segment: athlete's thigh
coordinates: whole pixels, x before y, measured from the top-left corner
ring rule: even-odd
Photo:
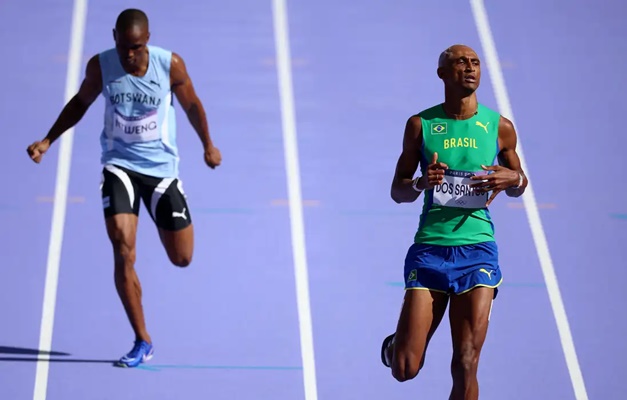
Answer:
[[[408,289],[405,293],[404,300],[399,319],[394,340],[393,365],[402,366],[409,364],[417,367],[421,364],[429,341],[439,325],[446,310],[448,302],[448,294],[424,289]]]
[[[404,265],[405,297],[398,324],[395,339],[395,347],[398,357],[422,357],[431,336],[437,328],[445,312],[448,300],[448,286],[447,272],[443,266],[447,249],[442,246],[415,243],[408,249]]]
[[[119,257],[128,256],[128,253],[134,251],[135,245],[140,199],[140,195],[137,181],[133,173],[122,168],[112,165],[105,165],[102,172],[101,193],[107,234],[113,247],[115,256],[117,262]]]
[[[119,214],[139,214],[140,198],[140,192],[137,180],[131,172],[117,166],[111,165],[104,165],[102,172],[102,176],[100,186],[104,216],[107,218]]]
[[[460,295],[451,295],[449,313],[454,357],[467,356],[478,357],[486,338],[493,301],[495,292],[495,288],[485,287],[477,287]]]
[[[174,178],[152,178],[146,177],[141,184],[142,197],[151,217],[158,229],[161,241],[170,259],[175,265],[186,266],[191,262],[194,242],[194,233],[191,215],[181,180]]]

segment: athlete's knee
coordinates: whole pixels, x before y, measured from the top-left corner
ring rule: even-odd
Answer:
[[[113,249],[114,257],[116,266],[120,266],[134,265],[136,257],[135,239],[132,236],[121,229],[115,229],[110,232],[110,239]]]
[[[451,370],[454,379],[476,374],[478,368],[480,349],[478,345],[471,340],[465,340],[453,353],[453,357],[451,365]]]
[[[190,265],[192,261],[193,253],[193,248],[190,246],[172,246],[167,249],[168,258],[173,265],[184,268]]]
[[[398,353],[394,358],[392,365],[392,374],[395,379],[400,382],[403,382],[414,379],[422,368],[424,362],[423,358],[411,352],[403,352]]]
[[[117,269],[124,268],[124,269],[133,268],[136,260],[136,250],[135,245],[127,242],[113,243],[114,249],[114,253],[115,265]]]
[[[194,244],[193,227],[189,224],[186,228],[175,231],[172,231],[160,228],[159,232],[161,240],[167,253],[169,259],[172,264],[179,267],[186,267],[191,265],[194,248]]]
[[[192,260],[192,254],[190,253],[178,253],[170,255],[169,256],[170,260],[175,266],[180,267],[186,267],[190,265]]]
[[[115,263],[116,267],[131,267],[134,265],[136,258],[136,250],[135,243],[134,239],[122,233],[118,234],[111,235],[111,243],[113,248],[114,256]]]
[[[133,267],[136,259],[136,238],[135,240],[137,217],[133,215],[121,214],[106,219],[107,231],[113,250],[116,268],[127,267]]]

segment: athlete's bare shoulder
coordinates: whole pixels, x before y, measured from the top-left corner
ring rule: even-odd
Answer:
[[[185,62],[181,56],[177,53],[173,51],[172,53],[171,60],[170,72],[171,80],[172,87],[183,86],[187,84],[190,79]]]
[[[420,115],[421,114],[414,114],[408,118],[407,125],[407,127],[414,137],[414,138],[418,138],[420,135],[422,131],[422,119]]]
[[[499,147],[504,150],[507,149],[515,149],[517,142],[517,135],[516,130],[511,120],[501,115],[499,119],[498,131],[498,135]]]
[[[84,104],[91,105],[102,91],[103,87],[102,76],[101,72],[100,59],[98,53],[88,60],[85,70],[85,76],[77,94],[78,99]]]
[[[515,134],[515,129],[513,124],[512,121],[502,115],[500,115],[499,122],[499,131],[503,130],[505,133],[510,132],[514,132]]]
[[[100,55],[98,54],[94,54],[88,61],[86,65],[86,75],[92,77],[100,77],[101,75]]]
[[[180,54],[174,51],[172,51],[171,56],[171,66],[174,68],[179,68],[183,66],[184,66],[184,61]]]
[[[422,145],[422,121],[419,114],[414,114],[407,119],[403,135],[401,160],[409,160],[412,165],[419,160],[419,151]]]

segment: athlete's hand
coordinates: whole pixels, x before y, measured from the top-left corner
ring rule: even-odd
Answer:
[[[520,177],[517,172],[499,165],[495,165],[493,166],[482,166],[483,170],[491,172],[486,175],[480,175],[471,177],[470,180],[479,180],[481,182],[470,185],[476,193],[482,194],[492,191],[492,193],[486,203],[486,208],[500,192],[518,184]]]
[[[50,146],[50,144],[48,140],[45,139],[41,141],[37,141],[33,143],[27,148],[27,152],[30,158],[36,163],[40,163],[41,160],[44,154],[46,153]]]
[[[218,148],[212,146],[207,149],[206,150],[204,155],[205,161],[208,166],[213,169],[221,164],[221,160],[222,160],[221,154]]]
[[[437,161],[439,153],[435,152],[432,157],[432,161],[427,168],[427,173],[421,177],[416,185],[418,189],[422,190],[431,189],[436,186],[441,184],[443,180],[445,171],[448,167],[447,164]]]

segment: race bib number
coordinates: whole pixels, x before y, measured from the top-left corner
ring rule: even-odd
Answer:
[[[114,113],[112,133],[114,137],[121,139],[126,142],[130,143],[139,142],[145,142],[159,139],[158,120],[157,110],[155,110],[147,114],[141,116],[131,117],[124,116],[117,111]]]
[[[488,198],[488,193],[481,194],[475,193],[473,189],[470,185],[478,183],[481,181],[469,179],[475,175],[485,175],[484,170],[476,173],[463,171],[446,170],[442,184],[433,188],[433,203],[440,206],[464,208],[484,208]]]

